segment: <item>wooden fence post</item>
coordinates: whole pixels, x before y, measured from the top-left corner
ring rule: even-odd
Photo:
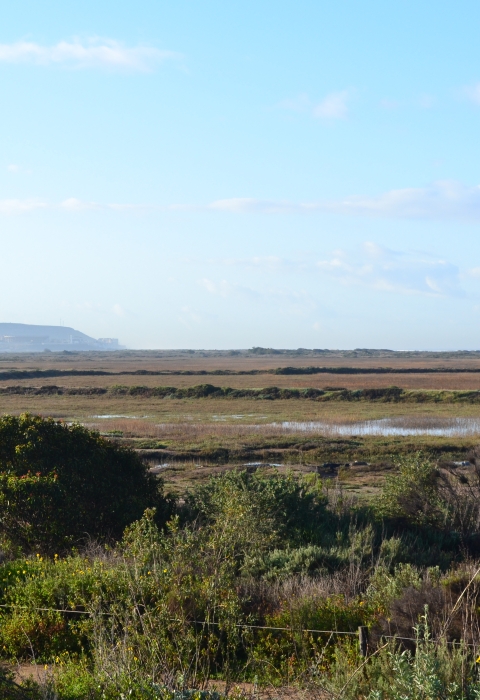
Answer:
[[[366,657],[368,652],[368,627],[364,626],[359,626],[358,630],[360,655],[363,657]]]

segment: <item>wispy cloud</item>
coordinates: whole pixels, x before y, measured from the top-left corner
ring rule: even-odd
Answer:
[[[278,106],[284,109],[296,112],[308,113],[315,118],[322,119],[327,121],[332,120],[345,119],[348,114],[348,103],[352,95],[352,90],[343,90],[327,94],[320,102],[316,103],[312,101],[307,93],[302,93],[293,98],[286,99],[281,101]]]
[[[304,290],[270,287],[260,289],[228,281],[224,279],[219,282],[215,282],[206,278],[202,278],[198,283],[209,293],[226,299],[231,298],[242,301],[266,304],[275,306],[280,308],[283,313],[304,316],[317,308],[317,302],[309,293]]]
[[[252,269],[264,269],[275,270],[284,265],[284,260],[278,256],[272,255],[268,256],[255,256],[247,258],[224,258],[219,262],[224,266],[237,266],[248,267]],[[210,260],[214,264],[218,262],[217,260]]]
[[[23,213],[35,210],[47,208],[47,203],[37,198],[33,198],[31,199],[12,199],[0,200],[0,214],[4,214],[7,215]]]
[[[341,200],[313,206],[333,211],[346,214],[401,218],[426,219],[449,219],[480,220],[480,186],[466,187],[456,181],[439,181],[426,188],[409,188],[392,190],[377,197],[352,196]]]
[[[464,95],[472,102],[477,105],[480,105],[480,81],[470,86],[466,86],[463,90]]]
[[[260,293],[253,289],[246,286],[228,282],[224,279],[218,282],[215,282],[207,278],[202,278],[199,283],[206,291],[213,295],[220,296],[224,298],[231,296],[240,297],[246,297],[250,299],[258,298],[260,297]]]
[[[180,54],[170,51],[146,46],[128,47],[115,40],[94,38],[83,42],[79,40],[63,41],[51,46],[44,46],[33,42],[21,41],[10,44],[0,44],[0,62],[15,64],[26,63],[44,66],[53,65],[63,65],[75,68],[103,68],[145,72],[151,70],[160,62],[170,59],[178,59]]]
[[[121,317],[125,317],[125,311],[122,306],[118,303],[117,303],[113,305],[112,310],[112,311],[116,316]]]
[[[315,107],[313,111],[313,115],[318,118],[331,120],[340,119],[346,119],[348,111],[347,104],[350,97],[350,93],[347,89],[339,92],[335,92],[328,95],[318,104]]]
[[[208,205],[208,209],[237,213],[279,213],[293,210],[303,205],[296,205],[289,202],[263,200],[251,198],[233,198],[227,199],[217,200]]]
[[[78,212],[88,210],[97,209],[102,208],[94,202],[83,201],[79,199],[71,197],[65,200],[59,205],[61,209]]]
[[[382,217],[408,219],[445,219],[469,221],[480,221],[480,186],[468,187],[454,181],[441,181],[424,188],[408,188],[392,190],[375,197],[366,197],[359,195],[349,196],[339,200],[328,200],[317,202],[296,202],[265,200],[250,198],[237,198],[218,200],[209,205],[209,209],[235,213],[271,214],[309,212],[328,212],[354,216]]]
[[[476,268],[472,268],[467,271],[467,275],[474,278],[480,278],[480,267],[474,267]]]
[[[280,215],[307,213],[330,213],[351,216],[402,219],[463,221],[476,223],[480,222],[480,185],[468,187],[454,181],[439,181],[427,187],[395,189],[372,197],[357,195],[348,196],[341,199],[306,202],[238,197],[217,200],[205,205],[169,205],[118,203],[102,203],[71,197],[59,203],[50,203],[39,198],[0,200],[0,214],[12,214],[38,209],[60,210],[76,213],[94,210],[141,213],[184,211],[194,212],[213,211],[235,214]]]
[[[18,214],[38,209],[53,211],[61,211],[75,213],[90,211],[129,211],[133,212],[154,211],[165,211],[177,208],[175,207],[162,206],[146,204],[146,205],[109,203],[106,204],[70,197],[59,203],[53,203],[39,198],[17,199],[10,199],[0,200],[0,214]]]
[[[394,292],[406,294],[422,294],[430,296],[464,296],[460,281],[460,272],[457,266],[441,258],[424,253],[395,251],[367,241],[358,254],[339,250],[329,258],[317,261],[315,265],[320,273],[336,278],[340,283],[347,285],[357,284],[381,291]]]
[[[347,286],[357,285],[384,292],[391,292],[403,294],[421,294],[429,296],[450,296],[461,297],[465,295],[461,285],[461,274],[457,266],[438,256],[423,252],[413,251],[398,251],[367,241],[358,250],[335,250],[328,257],[320,258],[310,255],[290,259],[284,258],[275,258],[275,265],[272,266],[270,256],[249,259],[244,258],[214,261],[224,269],[227,264],[239,266],[249,270],[256,269],[260,272],[262,279],[270,279],[279,272],[284,280],[291,274],[309,280],[330,278],[339,284]],[[210,283],[202,285],[212,293],[226,296],[234,290],[224,279],[221,284]],[[480,277],[480,267],[470,271],[471,276]]]

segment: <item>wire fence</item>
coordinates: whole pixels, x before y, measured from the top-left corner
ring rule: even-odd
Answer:
[[[277,631],[284,631],[296,634],[301,633],[309,633],[331,635],[335,635],[358,636],[361,643],[364,635],[368,635],[368,629],[365,625],[360,627],[355,631],[327,630],[323,630],[304,628],[280,627],[263,625],[241,624],[236,622],[233,626],[237,628]],[[44,612],[50,612],[65,613],[77,615],[87,615],[92,617],[95,615],[114,616],[114,613],[99,611],[90,611],[70,609],[38,607],[32,606],[13,604],[0,604],[0,608],[23,609]],[[189,620],[174,618],[168,618],[172,622],[176,622],[186,624],[193,624],[205,626],[220,626],[223,624],[215,621],[195,620]],[[443,639],[430,639],[429,641],[436,644],[443,643],[454,645],[461,645],[471,647],[480,647],[480,639],[478,643],[468,643],[457,641],[450,641]],[[383,639],[392,639],[406,641],[418,642],[418,638],[414,638],[395,635],[388,635],[381,633],[379,636]]]

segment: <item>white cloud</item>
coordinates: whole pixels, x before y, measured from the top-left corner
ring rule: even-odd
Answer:
[[[357,216],[409,219],[443,219],[473,221],[480,221],[480,186],[467,187],[455,181],[440,181],[423,188],[408,188],[392,190],[375,197],[366,197],[359,195],[349,196],[339,200],[329,200],[317,202],[294,202],[256,199],[252,198],[237,198],[218,200],[207,207],[214,210],[237,213],[270,214],[312,212],[326,212]]]
[[[313,113],[315,117],[327,119],[345,119],[348,111],[347,105],[350,95],[349,90],[344,90],[339,92],[335,92],[328,95],[314,108]]]
[[[480,220],[480,186],[466,187],[457,182],[451,181],[439,181],[426,188],[409,188],[392,190],[377,197],[352,196],[336,202],[314,205],[314,208],[324,209],[336,212],[347,214],[400,218],[431,219],[463,219]]]
[[[13,173],[17,173],[21,171],[21,167],[18,165],[14,164],[10,164],[7,168],[8,171]]]
[[[461,275],[457,266],[437,256],[422,252],[412,251],[397,251],[386,248],[374,242],[366,241],[358,250],[334,250],[328,257],[319,259],[311,255],[292,259],[278,258],[274,267],[271,266],[269,257],[258,258],[257,267],[263,279],[271,279],[270,274],[280,273],[283,279],[287,279],[286,274],[291,273],[302,279],[329,278],[339,284],[347,286],[358,285],[384,292],[392,292],[404,294],[423,294],[429,296],[465,296],[460,282]],[[297,303],[304,309],[315,309],[315,301],[303,292],[297,292],[272,289],[256,293],[266,297],[285,300],[289,294],[288,303],[292,304]],[[252,270],[252,259],[240,259],[230,261],[218,260],[217,264],[224,267],[226,262]],[[469,275],[480,277],[480,268],[474,268]],[[217,286],[212,283],[212,293],[219,293]],[[229,294],[235,290],[232,284],[229,289]]]
[[[210,209],[235,213],[279,213],[298,208],[298,206],[288,202],[276,201],[260,200],[252,198],[233,198],[227,199],[217,200],[208,205]]]
[[[354,254],[339,250],[330,258],[316,262],[316,267],[320,273],[336,278],[341,283],[347,285],[363,285],[377,290],[409,294],[424,294],[430,296],[465,296],[460,284],[460,275],[458,267],[443,259],[423,253],[394,251],[370,242],[365,242],[360,253]]]
[[[177,53],[145,46],[127,47],[116,41],[105,39],[91,39],[83,43],[79,40],[67,41],[62,41],[52,46],[43,46],[37,43],[24,41],[8,44],[0,44],[0,62],[9,63],[29,63],[45,66],[55,64],[61,64],[76,68],[103,68],[139,71],[149,71],[157,64],[165,60],[180,57]]]
[[[231,298],[243,301],[265,304],[280,308],[281,312],[292,315],[303,316],[317,308],[317,302],[308,292],[301,290],[294,290],[282,288],[271,288],[257,289],[236,283],[231,283],[224,279],[217,283],[205,278],[199,282],[210,294],[224,298]]]
[[[199,326],[203,321],[203,317],[197,310],[193,309],[189,306],[183,306],[181,309],[181,314],[178,318],[179,322],[188,328],[192,328],[192,323]]]
[[[209,292],[213,294],[217,292],[217,287],[214,282],[206,278],[203,278],[200,282],[201,286],[202,286]]]
[[[247,266],[254,269],[259,268],[277,269],[283,264],[283,260],[278,256],[255,256],[248,258],[225,258],[220,261],[220,264],[224,265],[235,266],[241,265],[242,266]],[[218,262],[217,260],[210,260],[214,264]]]
[[[35,210],[47,208],[47,203],[37,198],[30,199],[16,199],[0,200],[0,214],[8,214],[6,215],[23,213]]]
[[[59,205],[61,209],[65,209],[71,211],[80,211],[96,209],[100,208],[98,204],[91,202],[83,201],[73,197],[65,200]]]
[[[253,297],[258,298],[259,293],[249,287],[228,282],[224,279],[217,283],[214,282],[204,277],[199,283],[203,287],[211,294],[225,298],[229,296],[244,297],[252,298]]]
[[[333,92],[325,96],[323,100],[316,104],[313,102],[307,93],[302,93],[295,97],[283,100],[278,105],[280,108],[295,112],[303,113],[307,113],[316,118],[327,120],[346,119],[348,112],[348,102],[351,97],[351,91],[347,90],[341,90],[343,91]]]
[[[480,105],[480,81],[475,84],[464,88],[464,93],[469,100],[475,104]]]
[[[476,278],[480,278],[480,267],[474,267],[476,268],[471,268],[471,269],[467,271],[467,274],[472,277]]]
[[[353,216],[401,219],[445,220],[471,222],[480,222],[480,185],[468,187],[454,181],[440,181],[423,188],[408,188],[391,190],[377,196],[369,197],[358,195],[348,196],[342,199],[307,202],[297,202],[248,198],[233,198],[217,200],[203,206],[164,206],[152,204],[109,203],[105,204],[71,197],[57,204],[49,203],[37,198],[25,199],[0,200],[0,213],[19,213],[41,208],[45,209],[69,211],[74,213],[91,210],[144,212],[179,211],[213,211],[237,214],[269,214],[330,213]]]
[[[115,315],[119,317],[125,317],[126,314],[124,309],[123,308],[120,304],[117,303],[113,305],[112,310]]]

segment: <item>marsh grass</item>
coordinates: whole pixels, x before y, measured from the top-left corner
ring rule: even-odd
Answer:
[[[268,423],[244,423],[234,419],[244,419],[243,415],[236,414],[229,416],[224,415],[220,421],[215,415],[211,422],[173,422],[159,423],[140,417],[106,417],[100,421],[84,421],[84,425],[103,434],[121,437],[139,438],[146,437],[161,440],[199,441],[209,437],[219,439],[244,439],[250,436],[258,436],[264,439],[291,436],[303,437],[307,434],[313,437],[323,437],[327,438],[361,436],[412,436],[424,435],[454,437],[480,437],[480,417],[452,417],[425,415],[408,415],[370,420],[358,421],[352,417],[341,422],[335,417],[327,416],[320,421],[287,421]]]

